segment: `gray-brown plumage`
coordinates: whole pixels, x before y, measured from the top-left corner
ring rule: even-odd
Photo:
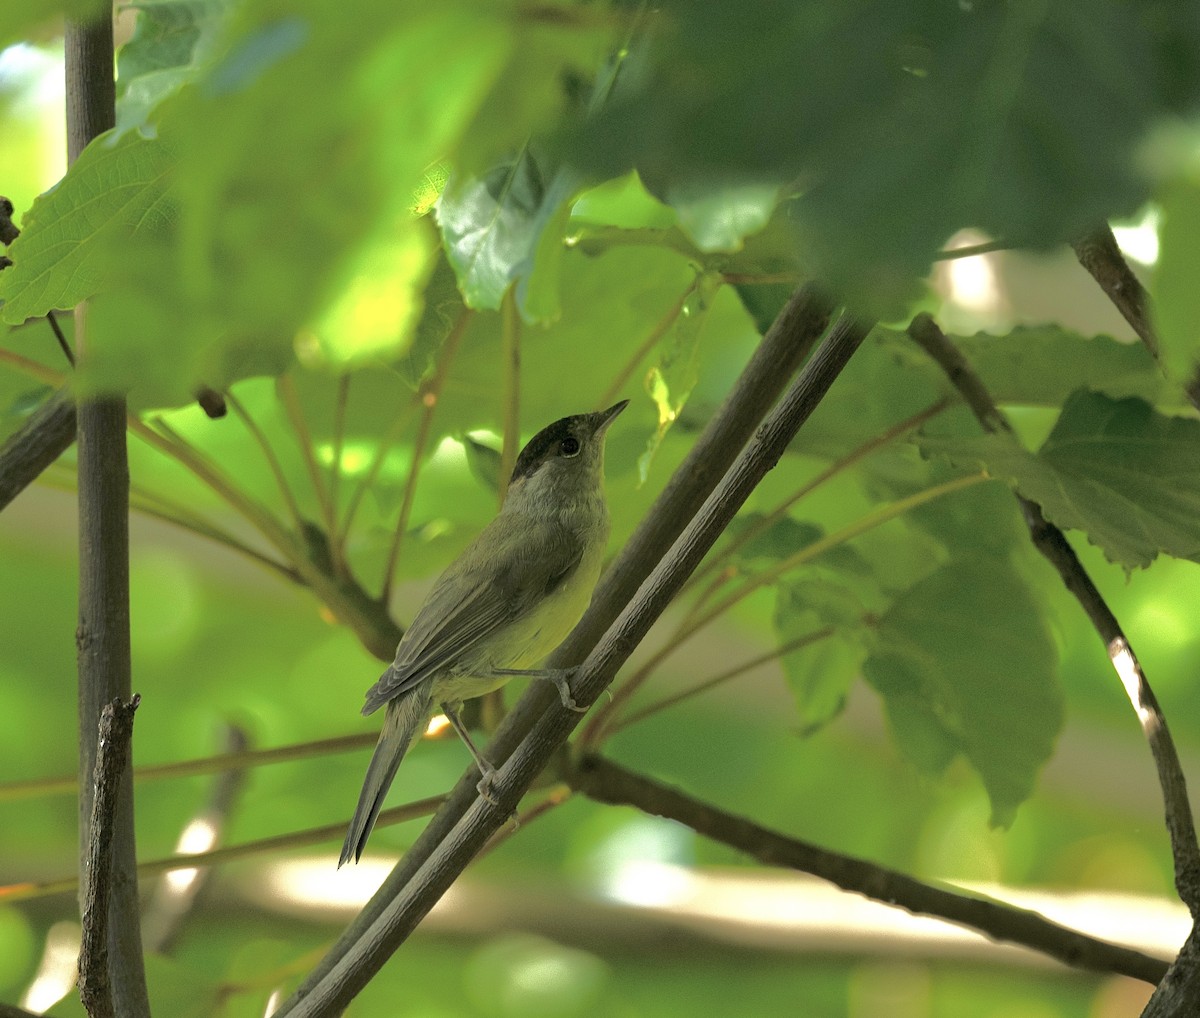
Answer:
[[[490,779],[493,768],[477,753],[457,715],[462,701],[485,694],[520,674],[537,664],[565,638],[585,610],[599,574],[609,529],[603,486],[603,449],[606,429],[627,404],[625,400],[606,411],[563,418],[537,433],[519,454],[501,511],[439,578],[398,645],[395,660],[366,694],[365,715],[387,705],[385,720],[340,857],[339,866],[360,856],[399,765],[412,740],[423,731],[435,707],[440,707],[466,742],[483,774],[482,788]]]

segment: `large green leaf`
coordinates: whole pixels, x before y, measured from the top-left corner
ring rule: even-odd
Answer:
[[[102,136],[85,149],[62,182],[39,198],[24,218],[22,235],[9,248],[14,264],[0,275],[0,297],[4,298],[3,320],[13,325],[56,308],[70,308],[96,293],[110,276],[121,245],[148,233],[159,233],[177,217],[167,193],[174,165],[172,153],[163,142],[132,134],[118,139]]]
[[[608,176],[636,167],[652,192],[663,197],[693,181],[731,185],[749,179],[801,189],[789,212],[800,244],[842,291],[870,303],[901,292],[954,230],[971,225],[1011,240],[1047,244],[1072,235],[1105,216],[1132,211],[1148,195],[1148,183],[1137,171],[1134,150],[1157,116],[1195,102],[1200,86],[1194,61],[1181,61],[1169,82],[1155,74],[1155,55],[1165,36],[1194,49],[1197,29],[1183,9],[1165,4],[1115,5],[1099,0],[1027,0],[950,6],[861,0],[839,4],[797,4],[782,0],[743,7],[713,1],[663,3],[643,45],[642,70],[588,126],[567,133],[563,144],[584,166]]]
[[[951,439],[922,439],[922,448],[960,465],[981,466],[1014,486],[1021,494],[1038,503],[1049,520],[1062,528],[1080,529],[1113,560],[1129,568],[1147,566],[1160,552],[1193,560],[1200,558],[1200,421],[1162,416],[1139,398],[1115,400],[1101,394],[1082,391],[1069,398],[1051,434],[1035,456],[1006,435]]]
[[[1032,594],[1003,558],[978,558],[950,562],[910,589],[881,617],[863,673],[884,699],[899,745],[923,768],[935,771],[961,752],[979,773],[991,799],[993,824],[1008,824],[1020,803],[1031,793],[1037,772],[1050,755],[1063,719],[1063,703],[1055,678],[1058,652]]]

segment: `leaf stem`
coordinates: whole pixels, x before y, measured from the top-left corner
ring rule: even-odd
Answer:
[[[520,397],[520,358],[521,324],[515,297],[515,287],[511,287],[506,291],[501,308],[502,332],[502,369],[504,377],[503,431],[499,472],[497,480],[498,504],[502,506],[518,453]]]
[[[644,719],[712,689],[732,679],[740,676],[768,662],[782,658],[788,654],[831,637],[836,631],[834,627],[829,626],[790,641],[701,682],[616,719],[609,725],[608,734],[613,734]]]
[[[304,532],[304,524],[297,501],[285,476],[280,462],[265,434],[257,424],[239,399],[231,391],[226,394],[227,401],[260,448],[275,479],[293,521],[297,535]]]
[[[685,589],[696,584],[714,570],[722,567],[735,552],[763,533],[785,516],[792,506],[822,485],[873,453],[918,427],[947,408],[953,401],[949,398],[942,398],[915,414],[899,422],[848,453],[794,492],[769,513],[729,542],[692,577]]]
[[[313,440],[302,410],[293,378],[289,373],[278,377],[278,390],[290,422],[308,472],[313,490],[318,502],[330,544],[336,529],[334,507],[315,456]]]
[[[140,863],[137,868],[139,878],[177,870],[220,865],[230,862],[324,843],[345,836],[346,820],[336,823],[186,855],[174,855]],[[7,904],[73,891],[79,885],[76,877],[39,882],[26,882],[0,886],[0,902]],[[377,829],[431,814],[446,800],[446,795],[438,795],[382,811],[375,825]]]
[[[337,531],[337,507],[343,473],[342,464],[344,450],[346,421],[351,375],[344,372],[338,379],[334,413],[333,436],[333,445],[329,485],[332,514],[329,524],[328,540],[333,566],[337,575],[344,576],[347,572],[347,566],[342,553],[343,543]]]
[[[410,469],[384,569],[382,587],[379,600],[386,605],[389,601],[396,565],[411,513],[422,462],[431,431],[433,415],[451,365],[473,314],[469,309],[464,309],[445,340],[432,378],[420,388],[418,393],[423,412],[413,444],[413,452]]]
[[[680,296],[652,328],[646,338],[621,369],[613,381],[601,396],[597,404],[597,409],[602,409],[610,405],[624,390],[629,380],[639,365],[659,343],[679,318],[688,300],[698,287],[702,275],[697,274]]]

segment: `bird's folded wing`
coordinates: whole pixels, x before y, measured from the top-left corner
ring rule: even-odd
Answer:
[[[502,627],[523,616],[578,567],[583,548],[560,524],[503,514],[492,521],[473,545],[440,577],[399,644],[394,662],[367,693],[363,713],[368,714],[442,669],[453,665],[463,654]]]

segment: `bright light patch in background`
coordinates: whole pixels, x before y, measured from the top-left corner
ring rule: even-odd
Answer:
[[[1160,218],[1157,208],[1150,207],[1144,212],[1140,220],[1113,226],[1113,231],[1120,249],[1130,258],[1145,266],[1150,267],[1156,264],[1159,256],[1159,243],[1158,234]]]
[[[188,855],[208,851],[216,844],[216,830],[208,821],[201,819],[193,819],[184,829],[176,845],[176,854]],[[194,882],[199,872],[194,867],[169,871],[164,877],[168,885],[174,893],[185,893]]]
[[[595,881],[601,894],[626,904],[644,907],[658,907],[672,904],[690,896],[693,891],[691,870],[676,864],[691,861],[694,834],[684,826],[659,818],[639,817],[624,825],[597,845],[587,860],[588,870],[596,875]]]
[[[340,473],[345,476],[354,476],[364,473],[369,467],[375,455],[376,446],[365,443],[347,443],[343,445],[340,466]],[[316,457],[323,466],[331,466],[333,461],[334,448],[332,443],[322,443],[316,446]]]
[[[24,44],[16,44],[0,51],[0,92],[5,93],[20,113],[35,113],[47,105],[62,106],[65,89],[62,55]]]
[[[77,963],[81,940],[81,929],[76,923],[63,921],[55,924],[48,931],[43,955],[33,979],[20,1001],[21,1006],[27,1010],[40,1014],[50,1008],[74,989],[78,975]]]
[[[436,714],[429,719],[425,733],[425,737],[436,737],[451,725],[448,718],[443,714]]]
[[[998,314],[1002,309],[1002,297],[990,254],[948,259],[943,264],[949,299],[963,308],[977,314]],[[988,242],[989,238],[975,231],[965,230],[955,235],[946,246],[947,250],[969,247]]]

